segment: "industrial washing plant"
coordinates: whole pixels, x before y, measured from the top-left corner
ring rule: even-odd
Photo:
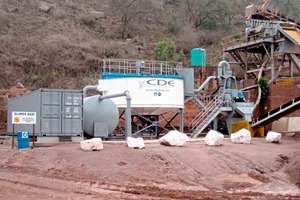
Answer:
[[[15,130],[27,131],[31,133],[35,131],[38,141],[60,141],[66,137],[71,137],[73,141],[80,140],[85,136],[90,137],[112,138],[112,131],[119,130],[120,137],[137,136],[147,133],[157,137],[162,130],[170,130],[165,126],[161,125],[162,120],[171,122],[173,118],[179,114],[180,124],[178,130],[184,133],[184,126],[188,126],[190,136],[196,137],[208,126],[213,122],[216,128],[219,119],[222,115],[226,116],[227,129],[231,134],[231,124],[237,121],[246,120],[251,120],[253,108],[253,103],[244,101],[243,96],[237,89],[237,85],[229,64],[225,61],[220,62],[217,76],[211,76],[198,88],[194,89],[194,68],[183,68],[181,63],[141,60],[104,59],[102,69],[102,77],[96,86],[87,86],[82,90],[63,90],[41,89],[10,100],[8,104],[8,119],[12,118],[12,111],[37,112],[37,123],[35,127],[21,124],[15,124]],[[200,111],[188,125],[183,124],[185,103],[192,100],[198,105]],[[210,81],[217,81],[218,87],[216,92],[204,101],[201,92]],[[99,91],[98,95],[86,97],[88,90]],[[203,59],[202,50],[194,49],[199,55],[195,59]],[[12,134],[14,125],[8,123],[8,133]],[[120,119],[125,117],[125,123],[118,125]],[[142,126],[136,127],[135,121],[141,122]]]
[[[209,76],[199,87],[194,85],[194,67],[205,66],[206,62],[206,50],[196,48],[191,51],[191,68],[183,67],[181,63],[146,60],[103,59],[101,78],[96,86],[87,86],[81,90],[61,90],[41,89],[10,100],[8,104],[8,134],[13,134],[14,130],[27,131],[31,134],[36,133],[37,141],[60,141],[69,136],[73,141],[81,140],[85,137],[98,137],[107,138],[150,135],[157,138],[159,134],[172,129],[177,129],[182,132],[186,132],[190,137],[196,137],[208,127],[216,130],[220,129],[229,134],[233,132],[239,123],[253,132],[257,131],[266,124],[292,112],[300,106],[300,97],[294,99],[256,119],[251,119],[253,110],[260,102],[261,91],[257,83],[250,87],[238,89],[236,80],[229,63],[224,60],[220,62],[217,68],[216,76]],[[294,19],[286,17],[278,12],[277,8],[273,7],[269,10],[270,0],[266,0],[262,5],[254,4],[246,7],[246,24],[245,37],[237,36],[223,38],[224,54],[229,54],[245,73],[244,79],[260,80],[263,72],[270,75],[269,85],[274,82],[287,63],[292,76],[294,67],[300,72],[300,37],[299,24]],[[12,123],[12,115],[13,111],[21,111],[36,112],[37,122],[35,126]],[[199,111],[188,124],[184,124],[184,112],[185,104],[189,101],[193,101],[197,106]],[[244,98],[248,89],[258,88],[258,100],[254,103]],[[211,80],[218,84],[216,90],[208,96],[202,93],[206,86]],[[98,95],[86,97],[88,90],[99,91]],[[170,122],[179,115],[179,126],[175,127]],[[221,119],[224,127],[219,128]]]

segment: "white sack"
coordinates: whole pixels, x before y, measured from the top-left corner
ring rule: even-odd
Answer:
[[[80,144],[81,148],[88,151],[94,151],[103,149],[103,145],[102,140],[101,138],[92,138],[94,139],[85,140],[81,141]]]
[[[181,146],[188,140],[188,136],[185,134],[175,130],[171,130],[165,135],[159,139],[159,143],[163,145],[172,146]]]
[[[231,137],[231,142],[235,143],[250,144],[251,140],[251,134],[249,130],[243,128],[243,129],[240,130],[235,133],[231,134],[230,139]]]
[[[127,137],[127,144],[129,148],[141,148],[139,149],[145,148],[145,146],[143,138],[138,137],[140,138]]]
[[[221,145],[222,141],[224,137],[224,135],[220,133],[219,132],[214,130],[210,130],[205,137],[205,141],[207,145],[212,146],[216,146]]]
[[[267,142],[279,142],[279,141],[281,138],[281,133],[278,133],[273,131],[269,131],[267,134],[266,139]]]

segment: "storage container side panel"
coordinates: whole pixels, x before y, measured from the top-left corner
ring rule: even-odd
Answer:
[[[64,119],[63,124],[64,122],[63,126],[64,128],[62,134],[65,135],[72,135],[81,136],[83,133],[83,129],[82,120],[80,119]]]
[[[45,91],[41,93],[42,97],[42,104],[45,105],[60,105],[61,99],[60,92],[50,91]]]
[[[39,90],[35,91],[30,93],[13,99],[9,100],[8,104],[7,113],[7,131],[9,135],[11,135],[13,131],[12,116],[12,112],[18,111],[31,112],[36,112],[36,118],[37,116],[35,127],[34,129],[36,134],[40,132],[39,115],[40,117],[40,105]],[[15,134],[17,130],[18,131],[28,131],[31,136],[33,132],[33,125],[23,124],[16,124],[15,127]]]
[[[61,126],[60,119],[56,118],[47,119],[45,118],[41,120],[41,131],[40,135],[43,136],[50,136],[50,135],[54,136],[59,135],[57,134],[61,132]]]

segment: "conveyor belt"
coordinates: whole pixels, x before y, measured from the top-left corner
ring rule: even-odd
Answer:
[[[300,46],[300,31],[297,29],[280,29],[281,32],[290,40],[295,44],[299,46]]]
[[[252,128],[256,127],[263,126],[274,121],[295,111],[300,108],[300,97],[298,97],[288,102],[265,114],[253,120],[251,126]]]

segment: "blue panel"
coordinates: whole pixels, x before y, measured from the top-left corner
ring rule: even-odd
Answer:
[[[149,74],[143,73],[145,74],[128,73],[118,73],[112,72],[110,73],[106,72],[102,74],[102,79],[107,79],[124,78],[141,78],[145,77],[145,78],[149,77],[162,78],[170,78],[179,79],[183,79],[183,76],[181,75],[171,75],[153,74]]]
[[[25,149],[29,149],[29,132],[25,132],[19,131],[17,133],[18,149],[20,150]]]

